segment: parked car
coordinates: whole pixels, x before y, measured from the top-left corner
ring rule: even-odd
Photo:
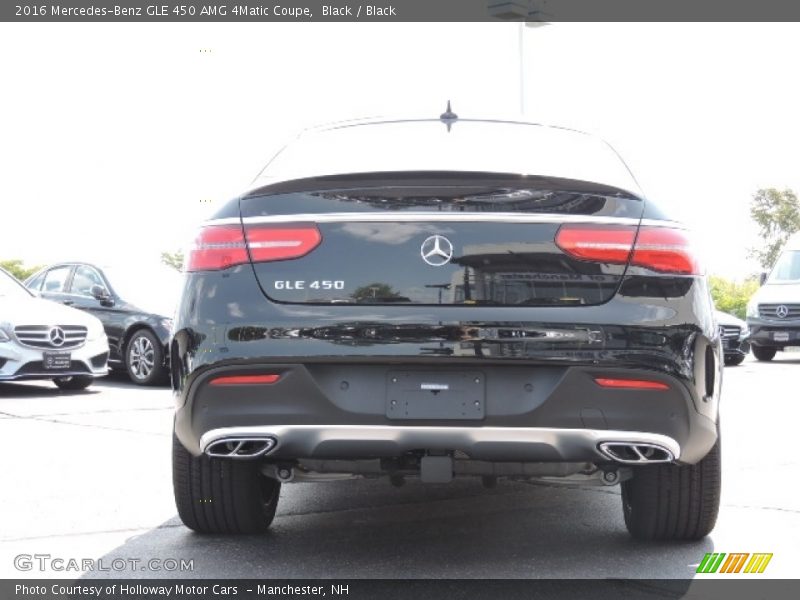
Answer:
[[[751,331],[751,343],[754,356],[761,361],[771,361],[777,352],[791,346],[800,346],[800,233],[796,233],[789,239],[771,272],[762,276],[762,285],[753,296],[747,306],[747,322]]]
[[[734,366],[742,363],[750,350],[750,342],[749,344],[750,331],[746,322],[730,314],[717,310],[716,313],[717,321],[720,327],[725,364],[729,366]]]
[[[264,532],[273,520],[282,482],[382,476],[398,486],[409,476],[440,484],[462,476],[479,476],[488,487],[499,478],[567,480],[600,485],[622,484],[622,506],[626,527],[635,538],[695,540],[714,528],[720,497],[720,452],[718,419],[723,353],[708,283],[684,228],[644,195],[618,155],[605,143],[580,132],[531,124],[459,119],[448,111],[440,119],[352,123],[306,133],[278,154],[248,191],[226,204],[201,228],[187,258],[187,279],[177,312],[171,351],[173,385],[177,395],[173,452],[174,493],[180,518],[191,530],[207,533]]]
[[[0,381],[38,380],[45,379],[51,380],[60,388],[66,390],[79,390],[87,388],[96,378],[106,375],[109,352],[108,341],[100,321],[92,316],[77,310],[37,298],[5,270],[0,269]]]
[[[109,364],[114,368],[125,369],[133,382],[142,386],[167,382],[168,370],[168,344],[176,301],[180,291],[181,277],[178,272],[163,265],[149,266],[135,265],[102,267],[87,263],[73,262],[53,265],[41,270],[26,281],[26,286],[44,298],[81,309],[97,317],[102,322],[109,340],[110,350]]]

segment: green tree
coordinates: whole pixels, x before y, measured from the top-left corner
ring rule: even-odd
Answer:
[[[162,263],[179,271],[183,271],[184,261],[184,256],[183,251],[179,250],[173,253],[167,252],[161,252],[161,261]]]
[[[372,283],[358,288],[353,292],[352,297],[355,301],[382,300],[398,298],[399,294],[393,290],[389,284],[383,283]]]
[[[709,280],[712,297],[718,310],[732,314],[742,319],[745,319],[746,313],[746,304],[759,287],[758,281],[754,278],[750,278],[742,282],[735,282],[719,276],[710,276]]]
[[[768,270],[772,267],[789,236],[800,230],[800,202],[794,191],[787,189],[781,191],[774,188],[758,189],[751,201],[750,211],[752,219],[759,225],[759,233],[765,242],[761,248],[751,249],[750,255],[756,258],[764,269]]]
[[[22,260],[16,259],[0,261],[0,266],[20,281],[24,281],[33,274],[42,268],[42,266],[25,267]]]

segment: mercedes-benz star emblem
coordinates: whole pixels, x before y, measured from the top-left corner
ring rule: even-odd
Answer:
[[[443,266],[451,261],[453,254],[453,244],[445,237],[437,234],[429,237],[421,244],[421,255],[423,260],[428,264],[432,266]]]
[[[776,309],[776,316],[780,318],[785,318],[789,315],[789,310],[787,306],[783,305],[779,305]]]
[[[55,347],[59,347],[63,345],[65,341],[65,333],[61,328],[56,326],[51,328],[49,332],[49,337],[51,344]]]

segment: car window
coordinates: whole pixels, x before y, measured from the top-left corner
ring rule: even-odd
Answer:
[[[795,282],[800,281],[800,251],[791,251],[787,250],[782,253],[770,277],[769,281],[772,283]]]
[[[64,291],[66,283],[71,267],[72,266],[65,266],[61,267],[56,267],[48,271],[45,275],[42,287],[42,291],[48,293],[58,293]]]
[[[11,275],[0,268],[0,298],[12,298],[16,299],[27,298],[32,298],[31,293],[19,282]]]
[[[45,274],[44,272],[39,274],[34,278],[30,282],[27,286],[29,289],[36,290],[40,290],[42,283],[44,279]]]
[[[528,174],[605,184],[640,195],[639,187],[625,164],[614,150],[599,138],[579,132],[561,128],[532,124],[461,119],[453,127],[445,126],[441,119],[373,122],[307,130],[276,154],[254,182],[257,187],[275,182],[331,175],[374,172],[417,172],[421,171]]]
[[[86,266],[78,266],[73,277],[71,288],[71,293],[86,296],[91,296],[91,290],[92,286],[97,285],[105,287],[104,283],[98,272],[93,268]]]

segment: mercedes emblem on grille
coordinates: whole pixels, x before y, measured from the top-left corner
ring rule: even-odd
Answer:
[[[780,318],[785,318],[789,315],[789,310],[787,306],[783,305],[779,305],[776,309],[775,312],[776,316]]]
[[[443,266],[451,261],[453,254],[453,246],[449,239],[443,236],[437,234],[429,237],[421,244],[421,255],[423,260],[428,264],[432,266]]]
[[[49,339],[52,346],[57,347],[62,346],[65,342],[65,333],[61,328],[56,326],[51,328],[49,332]]]

